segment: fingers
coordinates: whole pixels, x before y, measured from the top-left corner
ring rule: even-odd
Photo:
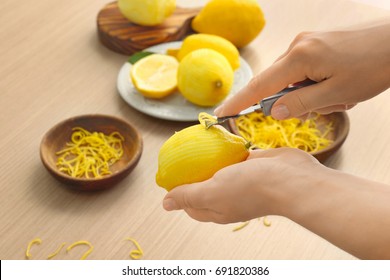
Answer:
[[[183,210],[192,218],[199,221],[204,222],[212,222],[216,223],[223,224],[230,222],[230,220],[224,215],[211,208],[212,208],[213,204],[208,198],[210,194],[211,184],[209,179],[207,181],[185,185],[178,187],[170,191],[165,197],[163,201],[163,208],[168,211],[179,210]]]
[[[207,209],[207,195],[205,189],[209,187],[207,186],[211,180],[207,180],[202,182],[185,185],[175,188],[169,192],[165,197],[163,201],[163,206],[165,210],[169,211],[189,208],[202,209]]]
[[[260,158],[269,158],[273,157],[278,154],[277,149],[269,149],[265,150],[259,149],[254,149],[256,150],[251,150],[249,155],[247,159],[248,160]]]
[[[296,90],[287,94],[279,99],[272,108],[271,113],[273,117],[280,120],[295,117],[299,117],[312,112],[325,113],[325,112],[329,113],[335,111],[345,110],[345,105],[342,105],[342,96],[333,95],[334,88],[331,81],[326,80],[316,84]]]
[[[302,67],[302,61],[306,61],[306,59],[299,59],[303,57],[290,52],[296,47],[296,45],[304,41],[310,36],[311,32],[302,32],[296,36],[286,51],[267,69],[253,78],[246,87],[242,89],[235,95],[226,101],[214,111],[214,114],[219,117],[233,115],[269,96],[275,94],[286,87],[290,84],[304,80],[309,77]]]
[[[348,110],[354,107],[357,104],[350,104],[346,105],[336,105],[323,108],[316,110],[316,113],[324,115],[329,114],[335,112],[340,112]]]
[[[319,109],[314,112],[310,112],[303,115],[296,117],[298,118],[302,121],[304,122],[305,121],[316,116],[317,116],[317,114],[325,115],[330,114],[334,112],[342,112],[350,109],[356,106],[358,104],[354,103],[356,104],[338,105],[336,105],[323,108]]]
[[[304,80],[307,78],[301,71],[296,71],[295,68],[294,63],[287,61],[287,58],[283,58],[255,77],[250,81],[248,85],[243,88],[236,94],[230,98],[214,111],[214,114],[219,117],[233,115],[254,104],[266,97],[274,94],[285,88],[289,84]]]
[[[183,210],[192,218],[198,221],[203,222],[211,222],[215,223],[222,224],[230,223],[231,221],[226,218],[226,216],[212,210],[204,209],[200,209],[188,208]]]

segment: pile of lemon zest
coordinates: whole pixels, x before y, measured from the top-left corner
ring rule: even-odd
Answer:
[[[67,243],[63,242],[56,250],[56,251],[49,255],[47,258],[49,260],[56,256],[57,254],[58,256],[58,254],[65,245]]]
[[[43,242],[42,241],[40,238],[36,238],[29,242],[29,243],[26,250],[25,255],[27,259],[31,259],[32,256],[30,252],[32,245],[36,244],[39,245]]]
[[[93,246],[90,242],[82,240],[83,241],[79,241],[75,242],[74,243],[67,247],[66,252],[68,252],[73,248],[76,246],[82,245],[86,245],[89,246],[89,249],[84,253],[80,259],[81,260],[85,260],[89,254],[93,251],[94,247]]]
[[[143,254],[144,254],[142,249],[139,244],[135,239],[129,237],[124,240],[128,240],[130,241],[135,245],[137,249],[130,251],[129,256],[133,259],[138,259],[142,258]]]
[[[271,226],[271,222],[268,220],[267,216],[264,216],[263,218],[263,222],[264,226],[270,227]]]
[[[236,124],[239,132],[247,141],[251,142],[253,146],[261,149],[265,149],[283,147],[289,147],[298,148],[310,153],[313,153],[323,149],[330,145],[333,141],[327,138],[328,134],[333,130],[333,125],[331,122],[327,124],[324,131],[322,133],[318,128],[316,122],[318,116],[304,121],[298,119],[276,120],[270,116],[266,116],[261,112],[256,112],[251,114],[242,116],[236,119]]]
[[[247,222],[244,222],[234,228],[233,229],[234,233],[236,231],[238,231],[242,229],[248,225],[250,221],[245,221]]]
[[[59,156],[56,164],[59,170],[71,176],[80,178],[83,177],[88,178],[92,177],[99,178],[105,175],[111,174],[110,167],[123,156],[123,145],[124,137],[118,132],[114,132],[109,135],[106,135],[101,132],[90,132],[80,127],[75,127],[71,136],[71,142],[66,143],[66,147],[62,150],[55,153]]]

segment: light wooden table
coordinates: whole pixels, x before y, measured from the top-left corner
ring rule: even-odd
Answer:
[[[270,216],[272,227],[266,227],[255,219],[245,228],[236,232],[231,231],[236,225],[220,225],[196,222],[182,212],[168,213],[163,210],[161,204],[165,191],[156,186],[154,179],[157,168],[158,151],[163,142],[176,131],[192,124],[160,120],[143,114],[131,108],[119,96],[116,89],[117,73],[127,57],[108,50],[98,42],[96,31],[96,14],[108,1],[101,0],[67,1],[52,0],[24,1],[23,5],[11,0],[2,0],[0,7],[0,160],[0,259],[23,259],[27,243],[38,236],[44,243],[32,248],[33,259],[44,259],[63,242],[70,244],[79,240],[88,240],[96,247],[88,259],[129,259],[128,252],[135,248],[125,237],[133,237],[140,243],[145,253],[144,259],[352,259],[355,258],[286,218]],[[136,126],[142,134],[144,142],[144,153],[134,172],[113,189],[95,193],[81,193],[68,190],[49,175],[41,163],[39,156],[39,145],[42,137],[47,130],[60,121],[70,117],[89,113],[111,114],[126,119]],[[390,15],[390,11],[344,0],[260,0],[268,23],[260,36],[241,52],[256,74],[270,65],[287,47],[296,34],[305,30],[318,30],[358,23]],[[390,96],[388,92],[350,110],[351,128],[349,136],[343,147],[328,163],[330,167],[390,184],[389,114]],[[78,246],[67,255],[63,249],[56,259],[78,259],[85,249]],[[195,5],[193,1],[178,1],[180,6]],[[206,2],[197,1],[196,6]]]

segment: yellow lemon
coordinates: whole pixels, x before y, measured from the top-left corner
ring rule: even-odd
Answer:
[[[214,106],[226,98],[232,88],[234,77],[233,69],[231,67],[227,59],[220,53],[214,50],[205,48],[206,49],[199,49],[191,52],[183,58],[179,65],[177,78],[178,80],[178,89],[187,100],[197,105],[204,106]]]
[[[225,167],[245,160],[249,154],[247,142],[243,138],[229,132],[221,126],[212,126],[207,130],[201,123],[184,129],[176,133],[167,140],[163,145],[160,150],[158,158],[158,171],[156,175],[156,182],[159,186],[164,188],[169,191],[174,188],[181,185],[203,181],[209,179],[219,170]]]
[[[231,65],[234,70],[240,67],[240,57],[238,49],[229,41],[222,37],[216,35],[204,34],[194,34],[185,38],[179,51],[177,54],[177,58],[180,62],[184,57],[184,56],[193,51],[202,48],[209,48],[219,52],[225,56]]]
[[[192,22],[192,28],[199,33],[204,33],[218,35],[230,41],[238,48],[243,47],[250,43],[261,31],[265,24],[264,14],[257,0],[210,0]]]
[[[177,73],[179,62],[172,56],[161,54],[152,54],[137,61],[132,67],[130,71],[130,77],[136,89],[146,97],[158,99],[166,96],[174,92],[177,87]]]
[[[173,13],[176,7],[176,0],[118,0],[118,6],[121,13],[128,19],[132,22],[140,25],[147,26],[154,26],[160,24],[168,17]]]
[[[174,57],[177,58],[177,56],[179,52],[180,49],[178,48],[169,48],[166,50],[166,54]]]

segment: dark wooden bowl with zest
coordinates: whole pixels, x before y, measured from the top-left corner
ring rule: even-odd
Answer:
[[[349,118],[346,112],[335,112],[333,113],[319,116],[316,121],[317,127],[320,131],[324,131],[327,124],[332,123],[333,129],[326,138],[332,140],[332,143],[327,147],[323,149],[316,152],[310,153],[322,163],[326,163],[326,162],[332,155],[338,151],[346,139],[348,135],[350,127],[350,123]],[[229,129],[235,134],[242,136],[237,126],[235,119],[229,119],[228,124]]]
[[[105,115],[94,114],[90,115],[82,115],[65,120],[52,127],[44,136],[41,142],[40,149],[40,156],[43,164],[52,176],[72,189],[84,191],[93,191],[111,188],[125,178],[135,167],[139,161],[143,150],[143,143],[141,135],[135,127],[126,121],[116,117]],[[108,135],[114,132],[118,132],[123,136],[124,140],[122,144],[123,154],[119,160],[110,166],[111,174],[97,178],[73,177],[59,170],[56,164],[58,157],[57,152],[65,148],[71,137],[74,128],[79,127],[91,132],[101,132]]]

